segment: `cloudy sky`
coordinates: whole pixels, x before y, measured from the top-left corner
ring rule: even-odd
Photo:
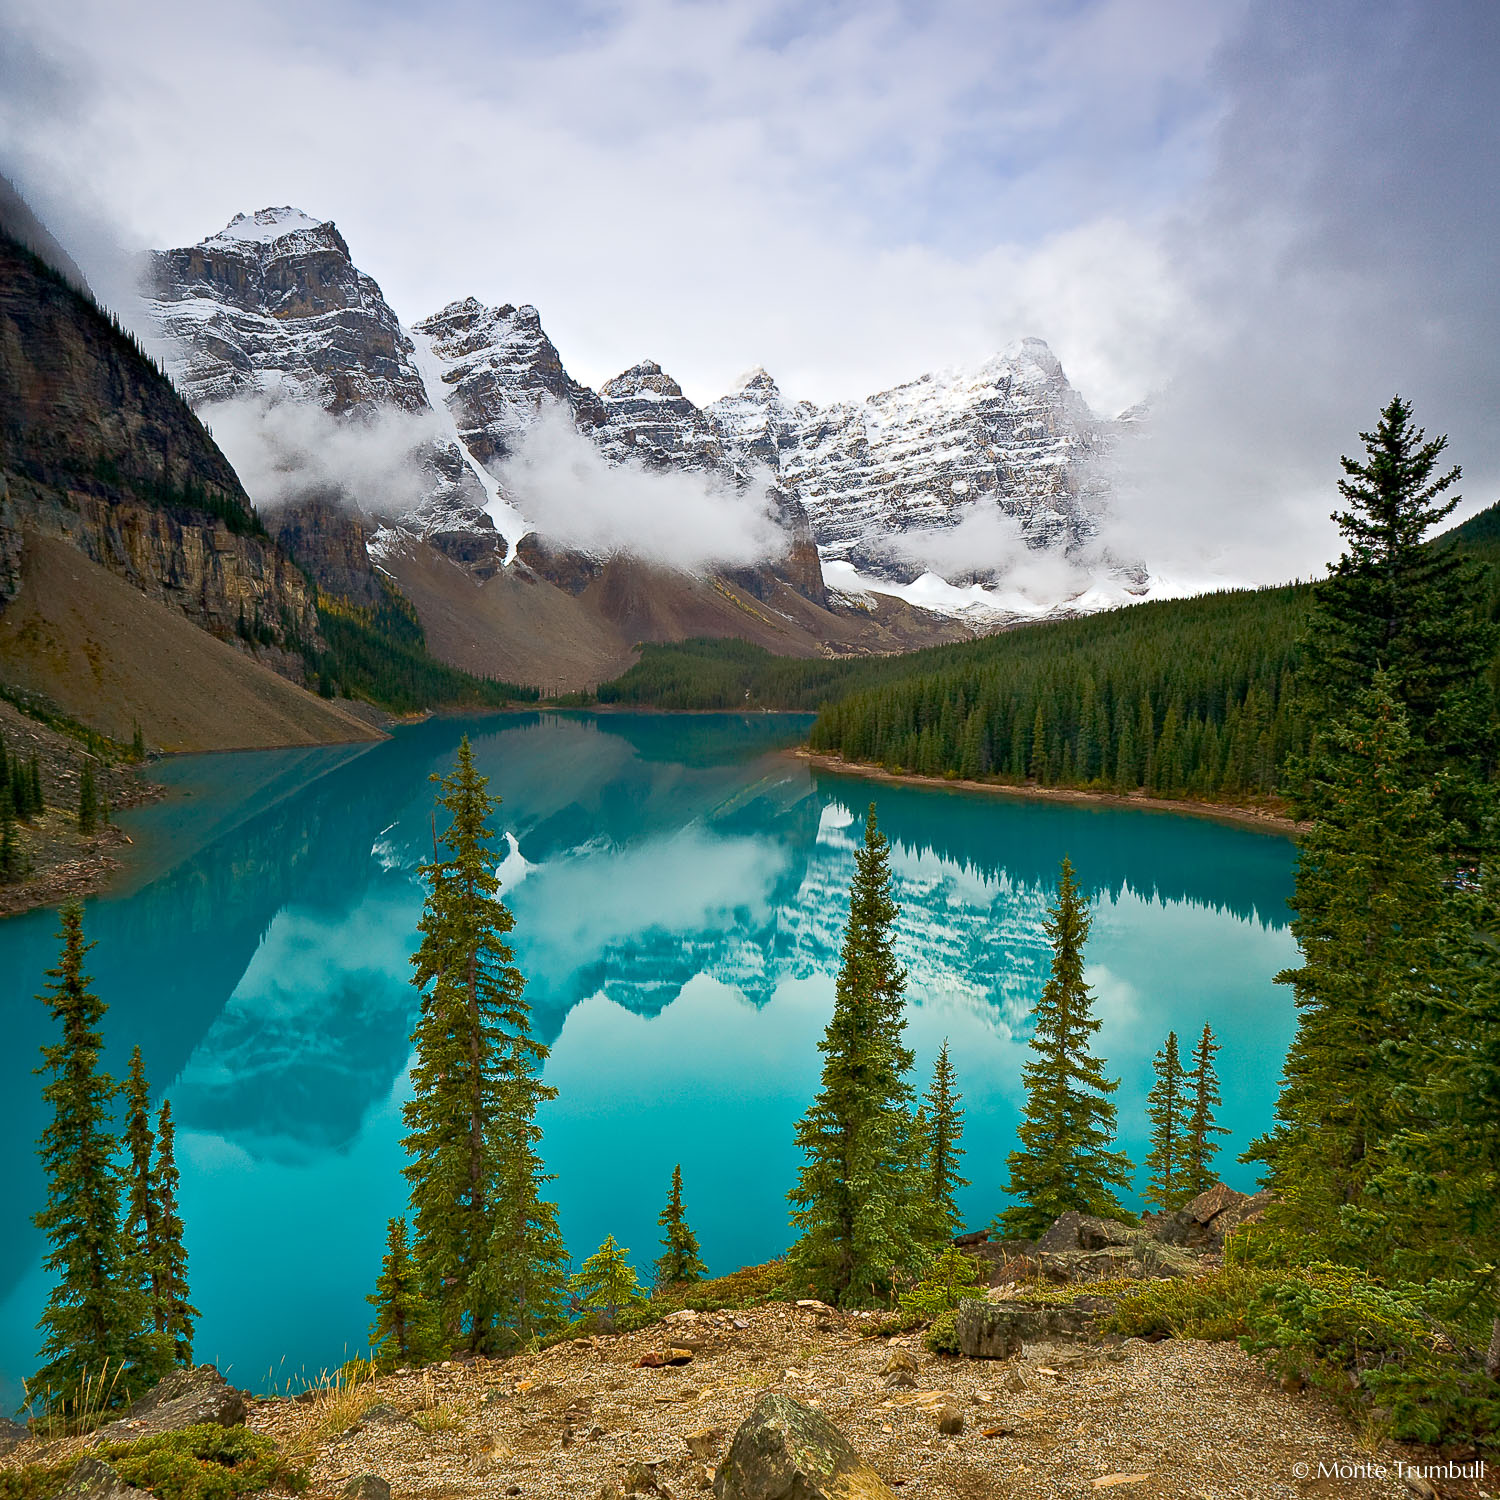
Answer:
[[[1492,98],[1500,66],[1500,5],[1472,0],[833,0],[625,0],[621,3],[373,0],[252,0],[193,7],[142,0],[0,0],[0,162],[108,294],[121,296],[120,249],[192,243],[241,212],[286,202],[333,220],[407,322],[460,295],[536,304],[575,376],[594,384],[643,357],[657,358],[700,401],[721,394],[746,367],[764,364],[792,397],[858,397],[930,368],[979,358],[1025,333],[1047,338],[1094,407],[1107,415],[1149,395],[1158,418],[1125,486],[1119,525],[1186,567],[1260,580],[1311,572],[1327,555],[1337,458],[1398,389],[1466,467],[1467,510],[1500,497],[1499,126]]]

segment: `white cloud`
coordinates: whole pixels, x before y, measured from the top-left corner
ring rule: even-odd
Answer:
[[[690,571],[709,564],[733,566],[753,563],[784,550],[786,540],[769,513],[764,485],[753,485],[743,492],[713,476],[685,470],[651,471],[634,464],[610,465],[592,441],[578,432],[567,409],[553,404],[517,439],[515,454],[506,461],[500,476],[520,511],[552,542],[601,554],[627,553]]]
[[[1288,0],[1081,0],[945,0],[794,7],[780,0],[456,3],[417,8],[259,0],[184,14],[163,0],[0,0],[0,158],[107,294],[111,235],[128,246],[190,244],[240,211],[289,202],[332,219],[408,321],[462,294],[538,305],[574,376],[595,384],[650,354],[701,403],[759,362],[792,398],[855,399],[933,368],[979,359],[1027,332],[1046,338],[1092,405],[1106,415],[1154,391],[1156,436],[1133,454],[1117,512],[1124,549],[1184,574],[1269,580],[1311,570],[1329,555],[1337,460],[1397,388],[1433,429],[1449,431],[1474,506],[1500,493],[1500,427],[1492,421],[1500,313],[1492,262],[1500,215],[1500,114],[1491,107],[1500,10],[1456,0],[1333,1],[1311,9]]]
[[[423,462],[441,431],[433,413],[409,413],[387,408],[369,419],[336,418],[309,401],[277,401],[260,395],[207,404],[199,412],[257,506],[272,508],[292,496],[316,488],[335,489],[370,513],[398,513],[414,504],[432,490],[435,472]]]

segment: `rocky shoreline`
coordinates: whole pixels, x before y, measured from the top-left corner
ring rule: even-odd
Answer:
[[[1046,787],[892,771],[882,766],[851,761],[800,747],[786,752],[824,771],[901,785],[915,785],[1068,803],[1094,804],[1201,817],[1249,827],[1294,839],[1312,826],[1270,809],[1080,789]]]

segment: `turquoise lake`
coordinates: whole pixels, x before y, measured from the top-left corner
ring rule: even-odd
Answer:
[[[1207,1020],[1222,1040],[1223,1177],[1246,1188],[1254,1175],[1234,1158],[1269,1123],[1281,1064],[1295,1024],[1291,995],[1271,977],[1296,957],[1288,925],[1294,849],[1285,838],[1193,816],[879,784],[823,772],[785,754],[810,721],[792,716],[527,714],[427,721],[377,745],[185,758],[153,768],[173,796],[122,818],[137,846],[119,888],[86,905],[94,988],[107,1003],[108,1067],[122,1076],[131,1044],[141,1044],[153,1089],[174,1101],[193,1297],[201,1311],[196,1352],[253,1389],[284,1384],[363,1351],[386,1220],[404,1207],[400,1118],[417,997],[406,976],[423,894],[414,867],[431,852],[431,773],[446,770],[463,732],[500,798],[496,854],[538,1035],[550,1045],[544,1148],[574,1264],[612,1232],[644,1270],[658,1252],[656,1222],[674,1163],[682,1162],[688,1214],[715,1274],[779,1254],[788,1243],[785,1195],[798,1168],[792,1129],[815,1090],[859,821],[872,796],[893,847],[900,955],[908,967],[909,1032],[922,1088],[943,1038],[949,1038],[966,1110],[964,1206],[975,1228],[997,1212],[1018,1116],[1030,1009],[1045,980],[1048,954],[1041,925],[1063,854],[1070,855],[1095,912],[1087,956],[1126,1150],[1141,1159],[1152,1057],[1173,1028],[1186,1048]],[[0,922],[0,1115],[10,1156],[0,1221],[0,1401],[9,1410],[34,1365],[43,1245],[30,1220],[44,1190],[33,1147],[44,1123],[34,1066],[52,1023],[34,997],[57,954],[53,911]]]

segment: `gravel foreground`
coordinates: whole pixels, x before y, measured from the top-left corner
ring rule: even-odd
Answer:
[[[351,1479],[371,1472],[388,1480],[395,1500],[457,1500],[467,1496],[598,1497],[636,1492],[682,1498],[706,1493],[732,1434],[762,1393],[771,1389],[817,1405],[900,1495],[933,1500],[1097,1496],[1272,1500],[1309,1496],[1480,1497],[1496,1491],[1493,1484],[1440,1478],[1431,1486],[1398,1468],[1439,1462],[1425,1451],[1366,1443],[1333,1408],[1309,1393],[1288,1394],[1233,1344],[1175,1341],[1028,1347],[1020,1359],[1005,1362],[933,1357],[911,1337],[860,1338],[861,1319],[780,1304],[733,1312],[685,1314],[637,1333],[564,1343],[538,1355],[443,1365],[381,1377],[358,1386],[254,1403],[248,1421],[311,1466],[314,1493],[335,1494]],[[914,1385],[889,1387],[882,1371],[904,1351],[915,1358]],[[668,1356],[674,1346],[691,1356],[684,1364],[639,1367],[642,1356]],[[944,1407],[962,1415],[961,1433],[938,1432]]]

